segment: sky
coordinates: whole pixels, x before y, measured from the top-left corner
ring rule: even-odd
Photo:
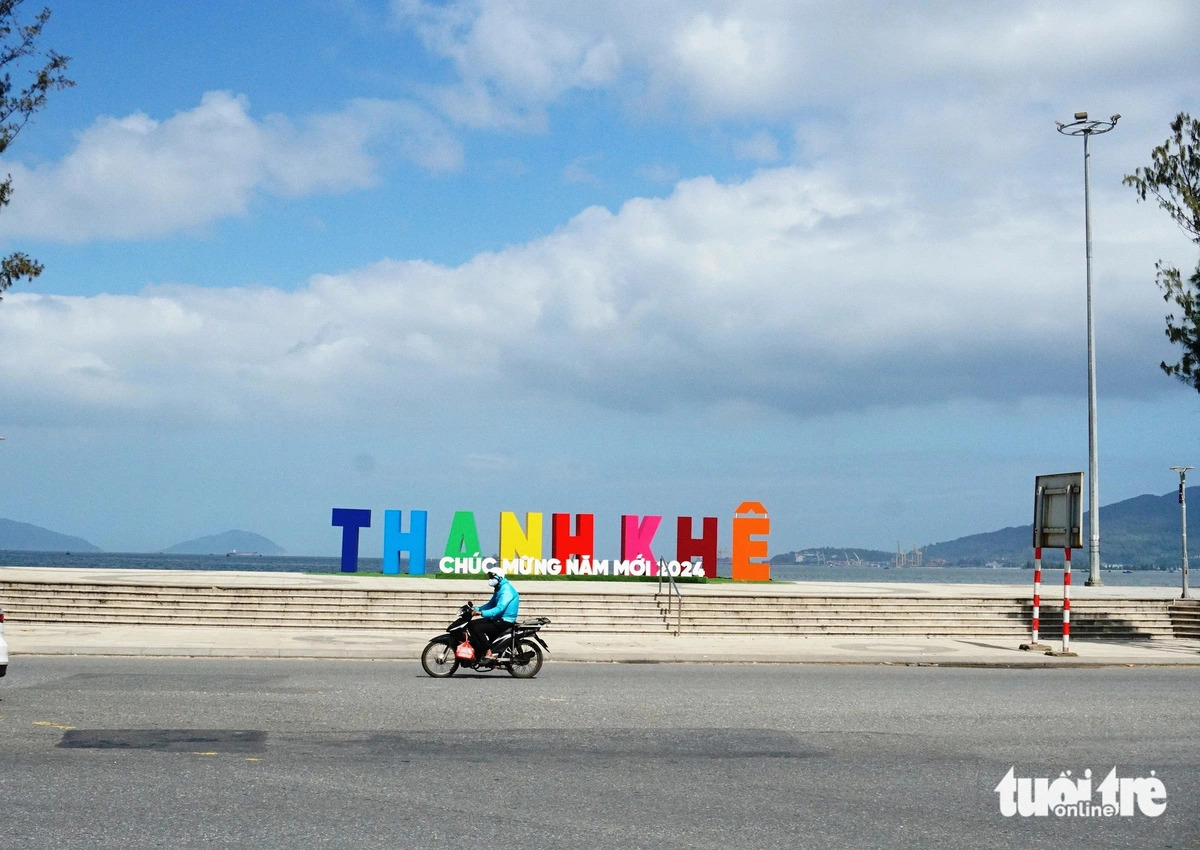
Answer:
[[[723,550],[739,503],[759,501],[771,514],[771,553],[822,545],[895,550],[1031,522],[1035,475],[1088,469],[1083,142],[1055,131],[1079,109],[1120,123],[1091,142],[1090,173],[1101,505],[1178,486],[1171,465],[1199,464],[1200,395],[1158,368],[1179,359],[1164,335],[1166,306],[1153,280],[1158,259],[1191,270],[1200,256],[1167,215],[1120,183],[1162,143],[1177,112],[1200,114],[1200,7],[1189,0],[987,3],[734,0],[449,0],[210,0],[185,4],[132,0],[46,0],[52,12],[41,46],[69,56],[74,88],[56,93],[1,157],[14,197],[0,213],[0,252],[25,251],[45,264],[43,276],[5,292],[0,317],[0,516],[83,537],[107,551],[152,551],[233,528],[262,533],[293,554],[336,555],[342,541],[331,508],[371,508],[361,554],[379,556],[383,510],[428,510],[430,552],[441,552],[454,511],[475,511],[483,541],[496,539],[500,511],[595,514],[598,555],[616,556],[622,514],[667,516],[655,547],[674,549],[674,516],[718,516]]]

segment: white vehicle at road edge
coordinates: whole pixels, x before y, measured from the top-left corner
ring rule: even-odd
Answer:
[[[7,671],[8,661],[8,646],[4,638],[3,627],[4,617],[3,610],[0,608],[0,677],[6,676]]]

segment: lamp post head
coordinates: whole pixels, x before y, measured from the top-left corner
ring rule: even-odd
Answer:
[[[1071,136],[1087,136],[1101,134],[1112,130],[1120,118],[1120,114],[1114,114],[1108,119],[1089,119],[1087,111],[1079,111],[1074,113],[1073,121],[1067,123],[1055,121],[1056,127],[1061,134]]]

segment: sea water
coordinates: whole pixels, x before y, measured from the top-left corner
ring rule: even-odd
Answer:
[[[0,566],[55,567],[108,569],[133,569],[340,573],[340,559],[336,557],[229,555],[173,555],[158,553],[102,553],[24,552],[0,550]],[[786,581],[945,583],[1013,585],[1032,585],[1033,570],[1014,568],[916,567],[896,568],[854,566],[786,565],[772,565],[772,579]],[[1181,572],[1101,570],[1103,584],[1113,586],[1181,586]],[[1043,569],[1043,587],[1062,586],[1062,569]],[[363,557],[359,559],[359,571],[378,573],[382,567],[382,559]],[[1074,565],[1072,575],[1074,584],[1083,584],[1088,574],[1087,566]],[[729,563],[718,564],[718,575],[729,576]],[[427,570],[432,574],[436,569],[436,561],[430,561]]]

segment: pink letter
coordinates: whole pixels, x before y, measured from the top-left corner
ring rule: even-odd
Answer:
[[[651,574],[657,574],[657,562],[651,548],[653,538],[662,520],[661,516],[645,516],[639,524],[637,515],[623,515],[622,522],[621,542],[622,560],[634,560],[640,556],[651,564],[655,564],[655,571]]]

